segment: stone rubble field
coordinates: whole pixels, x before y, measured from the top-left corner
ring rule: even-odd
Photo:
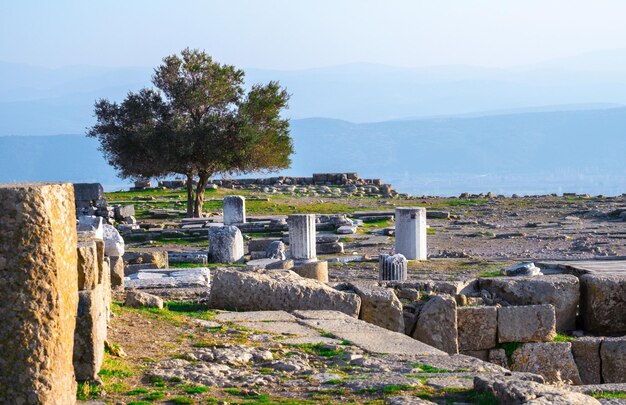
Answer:
[[[356,173],[314,175],[310,178],[282,178],[213,182],[208,186],[204,218],[183,218],[180,184],[164,182],[155,190],[142,183],[129,192],[104,193],[100,184],[52,185],[10,185],[0,188],[0,206],[14,217],[4,223],[0,247],[0,267],[7,268],[3,302],[14,302],[18,296],[25,305],[5,306],[0,348],[6,356],[0,371],[0,397],[8,403],[172,404],[237,403],[310,403],[626,404],[626,197],[596,197],[576,195],[503,198],[489,193],[448,198],[404,196],[376,179],[360,179]],[[21,329],[39,331],[33,339],[46,350],[32,357],[30,345],[6,337],[20,334]],[[51,297],[44,318],[27,297]],[[40,285],[27,281],[35,265],[48,282]],[[25,367],[30,361],[47,366]]]

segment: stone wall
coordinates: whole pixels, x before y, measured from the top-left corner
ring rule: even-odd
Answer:
[[[78,288],[74,191],[71,184],[38,184],[10,184],[0,185],[0,209],[4,214],[0,229],[0,351],[0,391],[3,403],[20,404],[74,404],[76,400],[76,387],[72,358],[78,296]]]

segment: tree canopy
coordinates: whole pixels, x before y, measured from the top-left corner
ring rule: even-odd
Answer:
[[[263,171],[269,172],[289,167],[293,146],[289,131],[289,122],[280,115],[287,106],[289,95],[276,81],[254,85],[246,92],[244,85],[244,72],[230,65],[219,64],[203,51],[186,49],[179,54],[166,57],[161,65],[156,68],[152,80],[154,88],[145,88],[136,93],[130,92],[120,104],[102,99],[95,103],[96,124],[89,129],[88,135],[99,140],[100,148],[108,162],[117,169],[122,178],[141,179],[179,174],[186,176],[188,216],[201,216],[205,190],[209,179],[216,174],[230,174]]]

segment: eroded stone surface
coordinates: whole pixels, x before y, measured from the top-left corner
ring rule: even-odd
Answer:
[[[497,327],[498,321],[496,307],[481,306],[483,307],[461,307],[457,308],[459,350],[466,351],[480,351],[494,348],[496,345]]]
[[[2,227],[0,234],[0,347],[0,391],[4,403],[74,404],[76,400],[76,387],[73,368],[73,346],[78,294],[76,217],[73,186],[69,184],[0,184],[0,210],[3,214]]]
[[[593,274],[586,274],[581,277],[581,294],[580,311],[583,321],[585,329],[596,334],[611,335],[617,335],[626,334],[626,276]]]
[[[556,320],[553,305],[530,305],[528,306],[515,306],[498,308],[498,340],[500,343],[511,342],[542,342],[551,341],[556,335]]]
[[[427,301],[422,308],[418,318],[413,337],[418,340],[451,354],[458,353],[457,318],[457,307],[456,302],[451,296],[434,296]]]
[[[558,382],[567,382],[578,385],[582,382],[575,362],[571,350],[571,344],[564,342],[562,343],[528,343],[519,348],[513,353],[512,358],[511,370],[538,374],[543,376],[547,382],[555,383]]]
[[[600,350],[601,358],[603,383],[626,383],[626,337],[621,338],[607,338],[602,342]]]
[[[575,339],[571,342],[572,346],[572,352],[583,384],[601,384],[601,365],[600,348],[603,338],[591,337],[583,337]]]
[[[404,333],[405,328],[403,315],[402,304],[396,296],[392,289],[382,288],[376,283],[358,282],[360,283],[348,283],[349,288],[356,292],[361,299],[361,309],[359,314],[359,318],[365,321],[396,332],[400,332]]]
[[[210,300],[212,307],[244,311],[249,310],[280,310],[291,311],[300,309],[335,310],[343,312],[353,316],[358,316],[360,305],[360,298],[355,294],[335,290],[318,281],[310,279],[305,279],[290,271],[262,271],[257,273],[226,269],[217,269],[211,290]]]

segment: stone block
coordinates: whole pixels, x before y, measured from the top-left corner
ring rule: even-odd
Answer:
[[[125,245],[124,240],[118,231],[114,226],[107,224],[103,224],[103,235],[105,246],[105,256],[123,256],[125,252]]]
[[[255,273],[226,269],[218,269],[214,275],[210,298],[211,307],[243,311],[270,310],[283,310],[287,311],[300,310],[334,310],[343,312],[354,317],[358,317],[360,306],[360,298],[356,294],[338,291],[319,281],[303,278],[290,271],[268,271]]]
[[[598,334],[607,335],[615,335],[626,334],[626,276],[591,274],[586,274],[581,277],[581,289],[580,312],[585,330]]]
[[[520,306],[502,307],[498,308],[498,340],[500,343],[511,342],[545,342],[550,341],[556,337],[556,320],[553,305],[530,305],[528,306]]]
[[[574,358],[571,351],[571,344],[568,342],[558,343],[531,343],[525,344],[513,352],[512,359],[512,363],[510,368],[512,371],[527,372],[538,374],[544,377],[546,381],[550,383],[567,382],[577,385],[582,383]]]
[[[497,335],[498,318],[497,307],[484,306],[482,307],[461,307],[457,308],[459,350],[464,351],[480,351],[495,348]]]
[[[285,252],[286,250],[285,244],[281,241],[273,241],[268,247],[265,252],[265,257],[267,258],[285,260],[286,258]]]
[[[83,215],[79,217],[79,221],[77,227],[78,234],[80,239],[103,239],[104,237],[103,231],[104,233],[103,221],[102,217],[89,215]]]
[[[360,282],[352,282],[348,284],[349,288],[357,294],[361,300],[361,309],[359,315],[359,319],[392,331],[404,333],[405,329],[402,305],[392,289],[381,287],[376,283]]]
[[[483,361],[489,361],[489,350],[479,350],[475,351],[460,351],[460,355],[461,354],[479,359]]]
[[[125,220],[126,218],[131,217],[135,217],[135,209],[134,205],[130,204],[128,205],[118,205],[114,207],[114,216],[116,221],[120,222]]]
[[[330,254],[343,253],[344,251],[344,244],[341,242],[336,242],[334,243],[327,243],[317,244],[316,246],[316,250],[318,254]]]
[[[600,348],[603,338],[593,337],[583,337],[575,339],[571,342],[573,355],[583,384],[599,384],[602,382],[601,373],[601,363]]]
[[[603,383],[626,383],[626,337],[620,338],[605,338],[601,345],[600,352],[601,358]]]
[[[557,324],[557,331],[570,331],[576,329],[576,319],[580,294],[578,277],[571,275],[551,275],[547,276],[532,276],[483,278],[479,278],[479,290],[485,289],[493,295],[506,301],[512,305],[531,305],[552,304],[555,309]]]
[[[111,288],[118,290],[124,290],[124,260],[120,257],[113,256],[115,257],[109,257],[110,261],[110,270]]]
[[[489,362],[500,366],[505,368],[509,368],[507,355],[504,349],[490,349],[488,355],[488,360]]]
[[[237,263],[243,261],[244,253],[243,238],[239,229],[234,226],[224,226],[222,227],[211,227],[208,232],[209,246],[209,256],[213,262],[220,263]]]
[[[422,342],[444,351],[450,354],[454,354],[458,353],[457,315],[457,308],[456,301],[451,296],[433,296],[424,304],[419,315],[413,337]]]
[[[74,191],[74,196],[76,201],[93,201],[104,200],[104,191],[102,185],[99,183],[73,183]]]
[[[167,250],[154,250],[131,251],[125,251],[123,258],[126,263],[131,264],[148,264],[146,263],[154,264],[154,268],[165,268],[169,267],[169,255]],[[206,252],[202,252],[205,258],[204,263],[205,265],[207,256]],[[182,254],[190,252],[179,252]],[[176,256],[176,253],[172,254]],[[187,261],[186,259],[181,261]]]
[[[104,344],[107,334],[107,302],[105,286],[99,284],[96,288],[89,290],[79,291],[79,296],[74,343],[73,362],[77,381],[93,381],[98,379],[98,375],[104,358]]]
[[[297,265],[293,269],[293,271],[302,277],[316,280],[321,282],[328,283],[328,261],[315,261],[313,262],[307,262]]]
[[[226,226],[230,225],[234,225],[246,223],[245,200],[244,196],[238,196],[234,195],[232,196],[227,196],[223,198],[223,222]]]
[[[100,275],[102,272],[102,265],[104,258],[102,249],[100,252],[94,240],[89,240],[87,241],[79,241],[77,247],[77,255],[78,263],[77,267],[78,271],[78,290],[90,290],[100,283]]]
[[[267,250],[271,244],[280,239],[270,238],[252,238],[248,243],[248,251],[250,252],[255,251],[263,252],[267,251]]]
[[[76,216],[73,188],[71,184],[54,184],[34,183],[30,184],[0,184],[0,210],[3,214],[0,236],[0,351],[0,390],[3,404],[76,404],[76,385],[72,361],[78,296]]]
[[[126,295],[124,305],[129,307],[138,308],[142,308],[142,307],[163,309],[164,305],[163,299],[157,296],[142,292],[136,291],[129,291]]]

